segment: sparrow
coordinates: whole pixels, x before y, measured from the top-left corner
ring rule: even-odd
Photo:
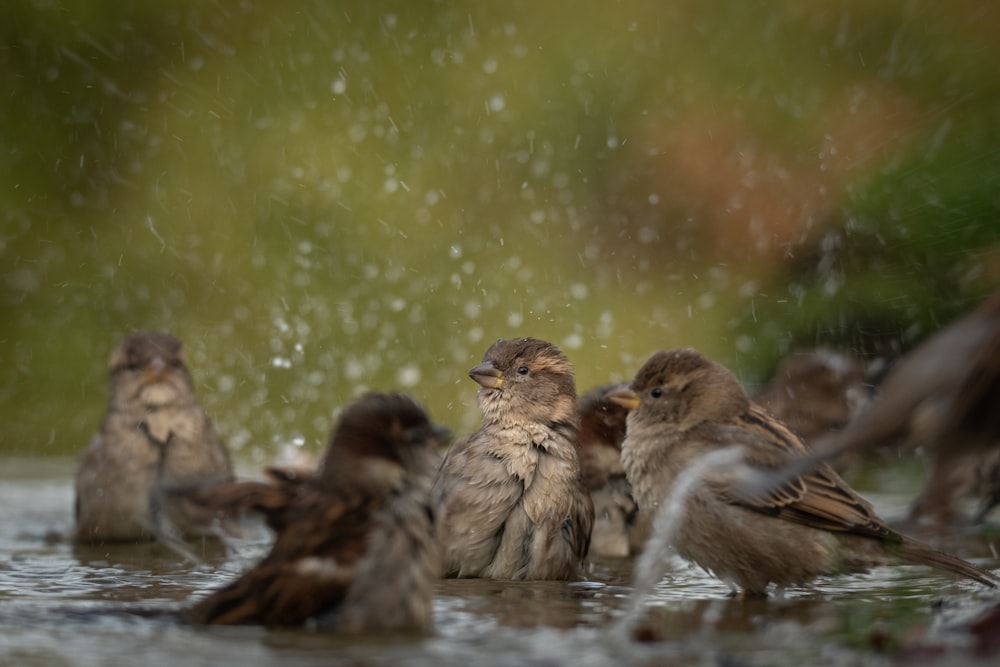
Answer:
[[[751,399],[780,420],[807,444],[828,433],[842,428],[868,404],[871,391],[868,384],[868,369],[865,363],[857,357],[846,353],[822,348],[794,353],[781,361],[771,379]]]
[[[79,457],[75,478],[75,525],[72,539],[82,544],[160,540],[169,545],[192,536],[220,536],[229,529],[223,518],[196,510],[185,501],[185,493],[234,479],[229,454],[217,435],[212,422],[195,398],[193,381],[186,364],[181,341],[168,333],[140,331],[129,334],[113,351],[109,365],[109,402],[99,430]]]
[[[749,399],[736,377],[729,370],[689,348],[654,353],[637,373],[629,388],[612,393],[611,399],[630,409],[622,452],[623,462],[641,511],[653,515],[687,469],[708,453],[732,447],[741,448],[743,466],[709,470],[699,479],[683,502],[683,511],[673,543],[678,553],[751,597],[765,596],[771,582],[780,587],[805,584],[821,576],[867,571],[870,567],[900,561],[932,566],[994,587],[995,576],[951,555],[943,553],[893,531],[829,465],[821,463],[756,497],[743,493],[743,470],[771,471],[780,469],[793,456],[805,454],[805,445],[790,429]]]
[[[265,559],[233,582],[194,604],[186,615],[189,621],[201,624],[258,624],[268,626],[296,626],[305,624],[340,633],[356,633],[426,631],[431,625],[433,587],[441,573],[440,514],[430,494],[440,456],[437,449],[448,431],[432,423],[423,409],[407,395],[395,393],[367,393],[345,409],[336,424],[318,470],[293,479],[280,477],[270,483],[245,483],[245,507],[257,503],[277,535]]]
[[[792,353],[781,361],[771,379],[752,396],[752,400],[784,423],[808,446],[827,433],[841,429],[856,415],[866,407],[875,390],[874,380],[883,366],[879,361],[870,366],[854,355],[823,348]],[[859,452],[848,452],[826,461],[842,476],[857,470],[863,458]]]
[[[613,384],[595,387],[579,398],[577,406],[580,422],[578,445],[583,479],[594,503],[595,515],[589,552],[590,557],[625,557],[638,552],[645,542],[649,523],[642,521],[621,461],[621,445],[626,433],[626,420],[628,412],[624,407],[608,399],[608,394],[622,386]]]
[[[910,504],[906,520],[910,524],[940,529],[945,528],[965,527],[969,524],[981,524],[1000,501],[1000,447],[994,449],[957,456],[941,456],[936,449],[930,451],[931,467],[929,476],[917,498]],[[966,498],[976,498],[980,501],[972,517],[965,513],[961,501]]]
[[[471,378],[480,385],[477,398],[484,422],[479,430],[450,448],[438,473],[433,491],[442,504],[445,520],[445,575],[449,577],[475,577],[511,580],[566,580],[578,577],[589,546],[594,518],[593,502],[583,482],[577,445],[579,427],[573,369],[565,355],[553,344],[529,337],[498,341],[487,349],[482,361],[468,372]]]
[[[974,309],[899,359],[887,373],[870,405],[840,431],[827,435],[816,442],[811,455],[798,462],[790,473],[809,467],[814,461],[826,460],[843,452],[869,450],[889,444],[922,443],[933,449],[937,466],[948,466],[951,460],[968,455],[977,455],[996,449],[1000,442],[1000,338],[1000,289]]]

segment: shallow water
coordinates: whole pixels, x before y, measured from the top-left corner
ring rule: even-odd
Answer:
[[[0,464],[0,665],[237,664],[241,665],[384,664],[451,666],[473,664],[507,665],[704,664],[742,665],[972,663],[963,623],[1000,597],[999,593],[919,567],[884,567],[864,575],[834,578],[763,601],[728,599],[728,587],[679,561],[646,598],[639,624],[645,641],[639,641],[621,625],[633,594],[630,560],[593,562],[586,581],[513,583],[474,580],[442,581],[437,588],[434,633],[427,637],[345,639],[309,631],[271,631],[258,628],[201,628],[183,624],[171,615],[203,593],[226,582],[267,551],[267,533],[253,533],[226,551],[202,552],[203,563],[191,564],[168,550],[151,545],[80,550],[57,538],[71,526],[73,460],[63,459],[1,459]],[[953,539],[947,547],[987,568],[998,569],[993,542],[1000,542],[996,530]],[[886,517],[906,506],[906,495],[869,496]]]

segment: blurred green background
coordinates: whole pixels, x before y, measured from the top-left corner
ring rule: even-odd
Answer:
[[[169,330],[185,342],[199,397],[239,459],[271,460],[287,448],[320,451],[338,408],[365,388],[408,390],[460,435],[479,424],[474,385],[466,374],[495,338],[531,334],[560,344],[576,366],[578,389],[629,377],[655,349],[691,344],[734,368],[750,386],[765,379],[778,358],[793,349],[825,343],[873,354],[906,349],[979,301],[1000,283],[1000,6],[990,1],[721,2],[630,0],[611,2],[343,2],[7,0],[0,11],[2,237],[0,305],[0,454],[74,454],[86,444],[104,412],[107,357],[125,332],[136,328]]]

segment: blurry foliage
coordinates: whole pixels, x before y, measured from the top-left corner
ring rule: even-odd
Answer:
[[[1000,128],[984,127],[980,117],[967,124],[941,129],[959,135],[941,149],[925,151],[934,139],[920,145],[925,152],[900,156],[898,164],[866,181],[864,188],[850,194],[827,229],[826,235],[786,266],[786,282],[774,293],[783,295],[754,314],[773,338],[782,341],[777,352],[787,352],[789,348],[823,344],[854,348],[870,355],[896,356],[975,306],[982,297],[1000,283],[1000,192],[989,192],[989,183],[1000,183],[1000,164],[990,154],[1000,143]],[[795,303],[799,312],[792,317],[781,317],[787,303]]]
[[[579,389],[629,376],[654,349],[692,344],[754,380],[792,347],[829,343],[870,351],[905,348],[969,307],[1000,282],[998,203],[1000,11],[990,2],[661,2],[636,0],[608,3],[307,2],[279,5],[247,0],[132,3],[10,0],[0,8],[0,82],[8,95],[0,116],[3,284],[0,288],[0,453],[73,454],[85,444],[104,410],[105,359],[122,335],[133,328],[168,329],[184,340],[201,399],[229,443],[245,456],[269,460],[288,442],[319,449],[337,408],[366,387],[409,390],[460,434],[476,425],[475,386],[465,374],[497,336],[534,335],[562,344],[576,366]]]

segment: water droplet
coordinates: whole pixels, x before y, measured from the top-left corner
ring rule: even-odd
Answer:
[[[407,388],[411,388],[417,385],[421,379],[421,374],[420,370],[416,365],[409,364],[400,368],[397,373],[397,381],[400,386]]]
[[[359,143],[365,139],[367,132],[364,126],[360,124],[353,124],[348,131],[348,136],[349,140],[355,143]]]
[[[581,334],[575,332],[565,337],[562,344],[564,348],[573,350],[580,349],[583,344],[583,338]]]
[[[481,305],[478,301],[470,300],[464,306],[463,311],[466,317],[473,319],[478,318],[481,312]]]
[[[659,236],[656,229],[647,226],[640,228],[638,235],[638,239],[640,243],[647,244],[652,243],[658,240]]]

